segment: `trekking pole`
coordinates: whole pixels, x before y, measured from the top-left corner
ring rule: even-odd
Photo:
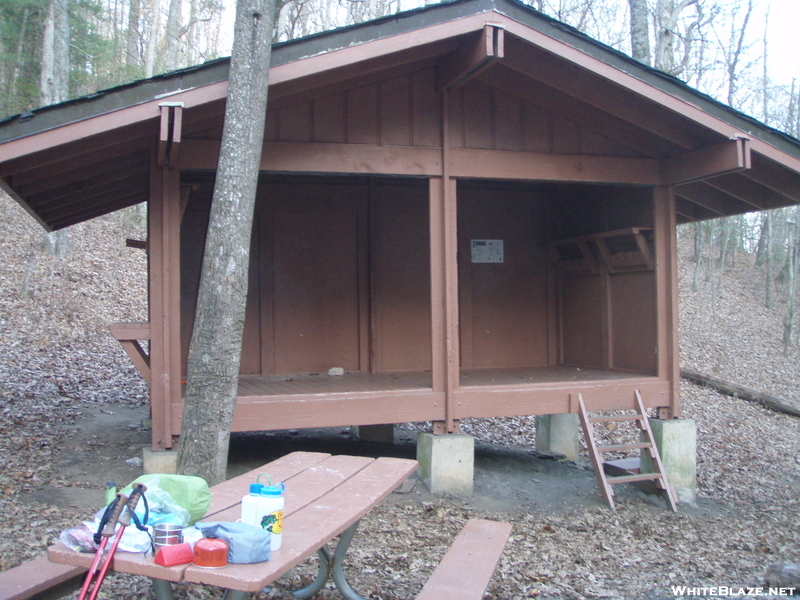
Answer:
[[[128,500],[126,496],[122,494],[117,494],[116,500],[107,507],[102,517],[97,531],[94,535],[94,543],[100,545],[96,553],[81,590],[78,600],[84,600],[87,593],[95,582],[95,578],[98,573],[98,568],[103,557],[108,540],[114,533],[116,524]]]
[[[127,509],[119,516],[118,521],[120,527],[110,551],[98,574],[97,580],[89,596],[89,600],[95,600],[99,591],[101,585],[110,566],[115,553],[126,527],[130,524],[132,516],[140,498],[146,489],[145,485],[139,484],[131,493],[127,501]]]

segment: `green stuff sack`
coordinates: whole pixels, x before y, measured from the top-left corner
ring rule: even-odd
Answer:
[[[188,525],[192,524],[204,516],[208,510],[211,500],[211,494],[207,482],[201,477],[170,474],[148,474],[139,477],[120,492],[129,495],[134,486],[141,483],[147,487],[146,497],[150,490],[162,490],[168,493],[176,505],[187,511],[189,516]]]

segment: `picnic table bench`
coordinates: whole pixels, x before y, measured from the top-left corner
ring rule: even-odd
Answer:
[[[347,600],[361,599],[347,582],[342,566],[344,558],[361,518],[384,499],[416,470],[416,460],[329,455],[324,453],[294,452],[250,472],[213,487],[211,504],[203,521],[235,521],[240,518],[241,499],[260,472],[267,472],[274,482],[282,481],[286,484],[283,543],[280,550],[273,552],[270,561],[254,564],[231,564],[221,569],[211,570],[189,564],[167,567],[156,565],[150,554],[117,552],[111,566],[116,571],[151,577],[157,600],[173,600],[171,583],[185,581],[227,588],[226,600],[244,600],[249,592],[259,592],[315,552],[319,555],[319,571],[314,581],[308,586],[292,593],[298,598],[310,598],[324,587],[329,577]],[[483,525],[470,521],[462,532],[463,542],[459,538],[440,566],[441,585],[435,583],[435,572],[429,592],[423,591],[427,600],[480,598],[488,584],[510,531],[510,525],[485,521]],[[93,555],[75,552],[59,542],[47,549],[51,562],[89,568]],[[452,580],[469,578],[479,571],[478,563],[483,564],[483,582],[472,582],[472,588],[482,587],[478,595],[448,595]],[[472,573],[453,578],[454,569],[467,568]],[[328,543],[338,536],[339,540],[333,553],[328,549]],[[489,531],[496,541],[487,545],[485,537]]]

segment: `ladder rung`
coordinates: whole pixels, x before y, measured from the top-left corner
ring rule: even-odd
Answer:
[[[622,444],[618,445],[598,446],[597,450],[602,453],[607,452],[628,450],[639,449],[651,448],[653,446],[648,442],[640,442],[642,443]]]
[[[605,478],[609,484],[625,483],[630,482],[653,480],[662,479],[663,475],[659,473],[642,473],[638,474],[628,475],[623,476],[609,477]]]
[[[622,415],[605,417],[589,418],[589,422],[593,423],[602,422],[618,422],[627,421],[642,420],[644,417],[641,415],[635,414],[637,415]]]

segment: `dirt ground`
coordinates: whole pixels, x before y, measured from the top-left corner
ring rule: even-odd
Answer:
[[[102,506],[106,482],[115,482],[120,488],[141,475],[142,449],[149,444],[148,406],[106,405],[99,409],[96,405],[88,404],[77,407],[78,415],[73,423],[63,425],[64,438],[58,446],[54,465],[73,486],[45,485],[19,495],[17,499],[34,507],[41,504],[65,508],[96,509]],[[541,510],[560,511],[598,506],[605,506],[597,491],[595,476],[588,462],[578,463],[542,458],[530,448],[480,444],[476,445],[474,495],[465,503],[477,509],[496,511],[510,511],[536,507]],[[416,459],[415,431],[407,426],[396,426],[394,445],[359,441],[345,428],[314,429],[232,434],[228,478],[233,477],[296,450],[368,456],[392,456]],[[408,497],[423,503],[438,500],[418,481]],[[617,491],[621,499],[632,496],[649,499],[655,505],[664,507],[660,499],[642,494],[632,487]]]

